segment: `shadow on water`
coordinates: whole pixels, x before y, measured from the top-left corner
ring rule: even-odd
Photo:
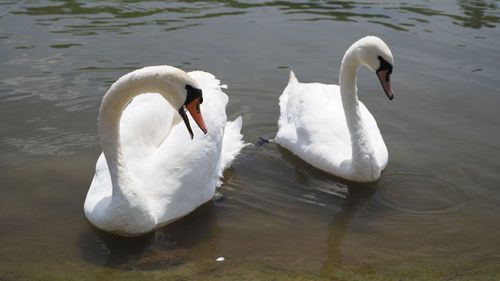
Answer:
[[[217,240],[218,229],[216,215],[213,202],[208,202],[187,216],[154,232],[139,237],[131,238],[122,237],[110,234],[97,229],[89,224],[87,231],[81,233],[77,243],[80,249],[83,259],[90,263],[101,265],[106,268],[117,268],[125,270],[150,270],[161,268],[174,267],[185,263],[196,256],[190,249],[197,248],[196,252],[201,256],[213,256],[214,246]],[[199,246],[205,242],[209,242],[207,247]]]

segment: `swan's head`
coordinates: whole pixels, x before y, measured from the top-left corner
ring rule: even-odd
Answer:
[[[179,109],[179,113],[181,116],[191,136],[191,139],[193,139],[194,135],[190,125],[190,123],[186,113],[187,110],[195,121],[201,130],[206,134],[208,131],[203,118],[200,110],[200,106],[203,102],[202,90],[198,88],[195,85],[188,83],[185,84],[186,97],[184,102]]]
[[[129,74],[130,78],[125,80],[139,80],[142,92],[159,92],[178,112],[182,118],[192,138],[194,137],[190,122],[186,112],[189,112],[192,117],[201,130],[206,134],[208,130],[206,126],[200,110],[200,106],[203,101],[202,91],[195,80],[182,70],[171,66],[164,65],[162,66],[149,66],[133,72]]]
[[[354,48],[360,63],[364,65],[376,73],[379,80],[387,96],[391,101],[394,97],[392,90],[390,80],[390,76],[392,72],[394,63],[392,54],[389,48],[385,42],[379,38],[374,36],[367,36],[357,41],[351,48]]]
[[[169,71],[169,76],[166,78],[169,83],[170,88],[175,96],[174,100],[176,101],[175,107],[182,118],[191,137],[193,140],[194,134],[190,125],[190,122],[186,112],[189,112],[192,117],[200,129],[206,134],[208,131],[202,115],[201,113],[200,106],[203,102],[203,98],[202,91],[195,80],[182,70],[173,67],[169,67],[171,71]]]

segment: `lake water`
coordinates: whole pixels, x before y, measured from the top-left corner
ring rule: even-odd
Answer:
[[[314,280],[500,280],[500,2],[475,0],[443,1],[340,1],[90,1],[1,1],[0,11],[0,280]],[[230,100],[227,111],[230,120],[242,114],[245,140],[256,145],[245,149],[225,176],[221,199],[206,205],[187,217],[144,237],[133,239],[118,238],[96,231],[83,216],[83,204],[100,150],[97,128],[97,116],[101,98],[112,82],[125,73],[146,65],[169,64],[187,70],[206,69],[228,84]],[[392,81],[396,99],[388,102],[374,74],[363,68],[358,83],[360,98],[376,118],[389,150],[389,164],[378,183],[357,185],[322,173],[273,143],[259,144],[259,137],[272,138],[277,130],[278,100],[292,67],[300,80],[337,83],[341,58],[350,44],[365,35],[378,35],[388,43],[396,59]]]

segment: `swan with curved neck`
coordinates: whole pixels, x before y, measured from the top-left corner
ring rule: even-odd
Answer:
[[[92,224],[103,230],[125,236],[135,236],[146,233],[186,215],[200,205],[211,199],[218,184],[221,170],[228,166],[243,144],[239,131],[241,127],[241,118],[234,122],[226,122],[225,107],[227,103],[227,96],[222,92],[218,81],[213,75],[203,72],[192,72],[188,74],[181,70],[170,66],[154,66],[137,70],[123,76],[115,82],[104,96],[99,113],[99,131],[103,152],[96,165],[96,172],[87,196],[84,207],[86,216]],[[203,134],[194,134],[186,111],[189,112]],[[206,107],[203,119],[200,106],[203,102]],[[224,153],[232,155],[223,164]],[[223,144],[226,137],[231,140]],[[185,127],[180,124],[183,119]]]
[[[379,37],[367,36],[355,42],[345,53],[340,69],[339,86],[316,83],[300,83],[291,71],[289,83],[280,98],[280,118],[278,123],[279,129],[275,141],[312,165],[331,174],[350,180],[361,182],[368,182],[377,180],[387,165],[388,157],[388,152],[375,120],[369,111],[358,99],[357,86],[357,71],[362,64],[376,73],[384,91],[389,99],[393,100],[390,78],[393,67],[393,58],[390,49]]]

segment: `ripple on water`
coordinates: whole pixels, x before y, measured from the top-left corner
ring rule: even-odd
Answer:
[[[432,216],[449,214],[458,210],[466,205],[466,194],[463,188],[456,184],[446,179],[429,175],[409,173],[392,173],[384,176],[380,179],[376,194],[374,196],[374,201],[385,208],[418,216]]]

